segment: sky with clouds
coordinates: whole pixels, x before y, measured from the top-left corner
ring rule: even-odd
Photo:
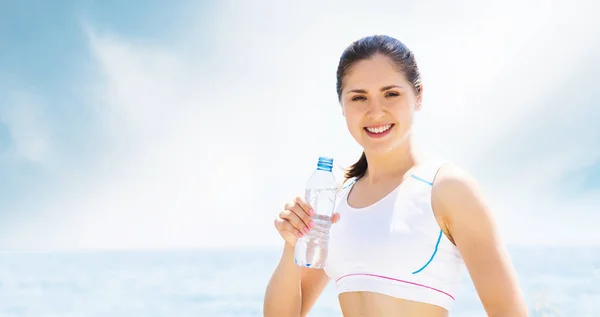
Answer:
[[[448,2],[430,1],[369,3],[365,1],[342,3],[258,1],[217,2],[185,1],[135,3],[118,1],[66,0],[49,3],[36,1],[4,1],[0,8],[0,250],[193,248],[197,247],[278,246],[282,243],[271,222],[285,202],[302,191],[319,155],[334,156],[338,167],[346,167],[359,157],[360,149],[348,133],[335,95],[335,72],[340,53],[355,39],[377,33],[397,37],[415,51],[425,85],[424,108],[417,116],[416,136],[427,148],[456,163],[477,177],[493,209],[506,241],[511,244],[599,244],[600,200],[600,130],[595,125],[600,119],[600,92],[595,85],[600,78],[600,25],[593,14],[600,8],[590,0],[575,5],[557,1],[505,1],[496,5],[477,1]]]

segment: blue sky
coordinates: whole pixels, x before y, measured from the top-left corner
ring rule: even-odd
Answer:
[[[429,147],[474,174],[483,187],[507,240],[510,244],[598,244],[600,237],[594,226],[600,219],[600,131],[594,124],[600,120],[598,81],[600,74],[600,26],[595,22],[593,2],[570,5],[554,2],[524,4],[514,0],[495,5],[475,1],[452,3],[421,1],[411,4],[394,1],[372,6],[362,2],[338,4],[287,4],[271,1],[225,3],[147,1],[143,2],[89,1],[16,1],[0,3],[0,249],[170,248],[280,245],[271,221],[280,207],[302,189],[318,155],[333,155],[340,167],[349,165],[358,157],[359,149],[347,132],[335,95],[335,67],[345,45],[366,34],[385,33],[399,38],[415,51],[425,79],[424,109],[417,118],[416,136]]]

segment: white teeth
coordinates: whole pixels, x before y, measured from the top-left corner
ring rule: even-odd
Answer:
[[[369,127],[366,128],[369,132],[374,133],[382,133],[388,130],[392,125],[390,124],[386,124],[388,125],[381,126],[377,128],[373,128]]]

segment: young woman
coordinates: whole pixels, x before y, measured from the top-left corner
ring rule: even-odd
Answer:
[[[411,133],[414,114],[422,107],[423,87],[414,55],[402,42],[387,36],[369,36],[352,43],[342,54],[337,72],[337,93],[350,134],[364,149],[362,156],[346,173],[346,186],[340,191],[332,226],[327,264],[323,270],[296,266],[293,257],[296,240],[312,228],[312,207],[300,196],[288,204],[275,220],[275,226],[285,241],[282,257],[267,287],[264,304],[264,316],[291,317],[306,316],[330,279],[335,285],[344,317],[373,316],[435,317],[448,316],[460,284],[462,266],[466,267],[488,316],[520,317],[528,314],[515,273],[490,211],[475,181],[466,173],[452,164],[430,158],[418,150]]]

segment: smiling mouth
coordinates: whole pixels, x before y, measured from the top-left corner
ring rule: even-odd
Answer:
[[[384,124],[386,125],[382,125],[371,127],[365,127],[364,130],[368,132],[368,134],[378,135],[382,135],[387,133],[394,125],[395,124]]]

